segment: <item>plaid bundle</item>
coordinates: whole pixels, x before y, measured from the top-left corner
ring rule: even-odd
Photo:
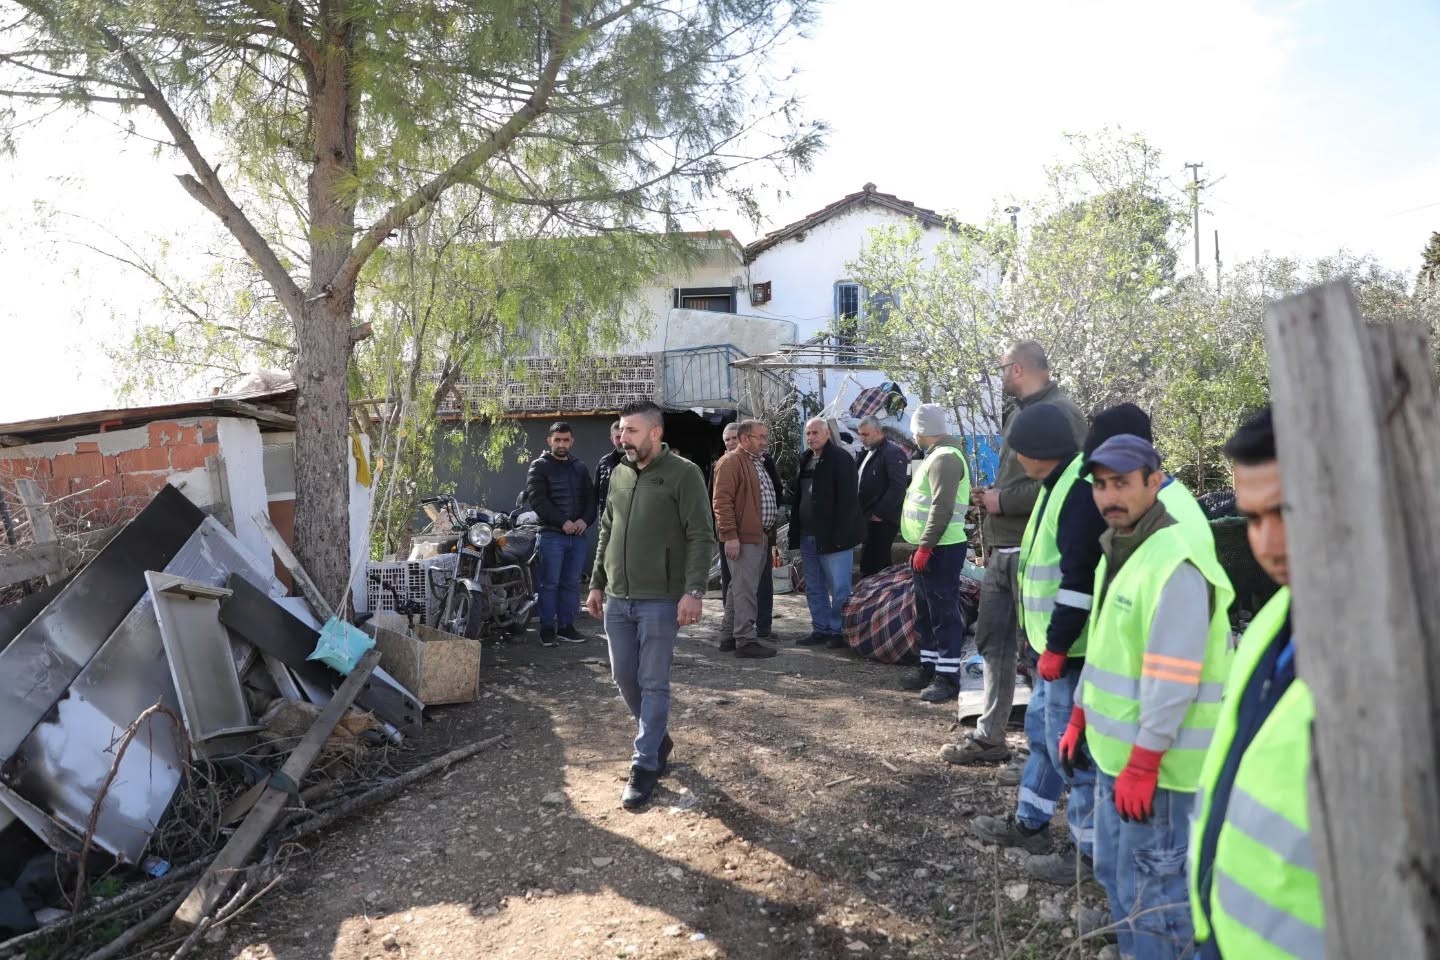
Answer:
[[[851,648],[857,653],[885,663],[912,663],[918,661],[919,639],[915,629],[916,616],[912,572],[906,563],[890,567],[859,582],[846,602],[843,613],[844,634]],[[967,624],[973,624],[978,613],[980,582],[962,574],[960,585],[961,614]]]
[[[886,407],[886,401],[892,387],[888,384],[862,389],[849,408],[850,417],[858,418],[880,414]]]

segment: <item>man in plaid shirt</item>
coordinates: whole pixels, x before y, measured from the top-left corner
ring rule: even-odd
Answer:
[[[760,642],[756,634],[757,596],[760,577],[769,574],[769,539],[778,519],[778,493],[764,462],[764,452],[768,439],[768,427],[759,420],[746,420],[739,425],[739,445],[720,459],[715,468],[712,501],[717,533],[731,572],[730,586],[726,595],[720,647],[722,651],[734,651],[737,657],[760,658],[776,656],[776,649]]]

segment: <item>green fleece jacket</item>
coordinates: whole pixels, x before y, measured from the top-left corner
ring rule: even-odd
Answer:
[[[700,468],[663,445],[659,454],[642,470],[626,458],[619,461],[612,471],[605,505],[600,521],[596,557],[590,586],[616,598],[677,600],[689,591],[706,591],[715,547],[710,501]]]

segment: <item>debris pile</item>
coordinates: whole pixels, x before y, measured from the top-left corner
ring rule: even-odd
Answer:
[[[313,601],[286,596],[269,557],[253,557],[226,527],[168,485],[84,566],[21,603],[0,608],[0,958],[57,932],[63,955],[117,956],[169,922],[183,934],[182,953],[209,927],[275,882],[286,836],[312,832],[374,799],[391,795],[422,770],[386,778],[388,747],[420,732],[424,703],[384,669],[373,637],[334,617],[277,533],[271,538],[276,554]],[[89,955],[88,951],[102,922],[110,924],[112,943]],[[144,920],[113,936],[114,921],[144,908]],[[479,645],[465,661],[474,671],[460,692],[478,687]],[[401,667],[413,678],[417,651]],[[401,638],[385,630],[388,645],[402,649]],[[468,643],[444,633],[435,640]]]

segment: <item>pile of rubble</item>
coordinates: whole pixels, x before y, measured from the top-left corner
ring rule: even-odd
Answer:
[[[314,831],[372,798],[390,795],[426,771],[376,779],[387,746],[419,733],[425,706],[411,690],[380,667],[374,634],[393,645],[409,639],[373,626],[366,633],[335,617],[311,587],[311,601],[287,596],[269,557],[252,557],[227,528],[168,486],[84,566],[19,603],[0,608],[0,958],[60,930],[71,945],[75,928],[106,911],[152,904],[145,918],[90,956],[114,956],[168,921],[185,934],[187,945],[242,895],[253,892],[287,836]],[[296,582],[309,589],[309,580],[277,534],[271,543]],[[159,842],[174,825],[191,843]],[[394,656],[398,670],[414,672],[413,656]],[[465,657],[478,682],[479,645]],[[176,850],[193,857],[187,864],[175,860]],[[434,761],[447,766],[459,753]]]

